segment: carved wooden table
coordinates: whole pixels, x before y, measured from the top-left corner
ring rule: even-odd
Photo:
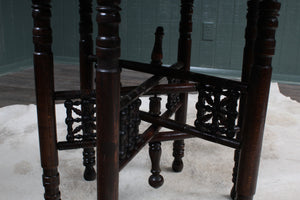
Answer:
[[[32,0],[34,26],[33,30],[34,58],[39,136],[40,140],[41,162],[43,169],[43,184],[45,188],[44,199],[49,200],[60,200],[58,164],[58,150],[83,148],[83,162],[86,168],[84,174],[85,180],[92,180],[97,179],[98,200],[118,200],[118,178],[119,172],[146,144],[150,144],[150,156],[152,163],[152,174],[149,179],[150,186],[157,187],[163,185],[163,178],[160,174],[159,162],[161,153],[160,141],[174,140],[174,155],[173,170],[178,173],[183,169],[184,139],[193,137],[193,139],[199,138],[230,147],[235,149],[232,198],[239,200],[252,200],[256,187],[257,178],[271,75],[271,63],[275,48],[275,31],[278,25],[277,17],[281,5],[275,0],[249,0],[243,64],[241,81],[237,81],[189,72],[190,67],[193,0],[181,0],[180,38],[178,44],[178,53],[177,62],[170,67],[163,66],[161,62],[162,56],[162,47],[163,27],[157,27],[151,64],[123,60],[119,60],[120,52],[119,26],[120,20],[119,8],[120,0],[97,0],[97,13],[98,35],[96,39],[96,53],[93,55],[92,22],[92,0],[79,0],[80,16],[80,91],[54,91],[54,85],[52,43],[52,32],[50,23],[51,13],[50,0]],[[120,74],[122,67],[154,75],[137,87],[121,87],[120,80]],[[66,141],[57,141],[56,131],[55,104],[56,100],[64,100],[67,114],[66,120],[67,128]],[[197,91],[199,96],[196,106],[195,126],[186,125],[188,91]],[[141,95],[150,95],[149,112],[144,112],[139,110]],[[160,98],[158,95],[168,95],[167,111],[161,114]],[[152,124],[142,133],[138,132],[141,119]],[[161,126],[174,130],[167,132],[159,132]],[[168,77],[168,84],[160,84],[160,79]],[[97,174],[93,168],[97,157]],[[94,71],[96,75],[96,82],[94,90]],[[175,120],[169,119],[175,112]],[[97,150],[95,156],[95,146]]]

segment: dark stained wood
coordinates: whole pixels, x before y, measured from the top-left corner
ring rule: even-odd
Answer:
[[[248,7],[247,20],[247,25],[245,31],[245,44],[243,58],[242,77],[242,81],[244,82],[248,82],[250,77],[250,73],[253,66],[254,60],[254,51],[255,43],[257,35],[257,22],[259,15],[259,1],[261,0],[249,0],[247,3]]]
[[[157,141],[158,142],[150,142],[149,145],[149,153],[152,165],[151,170],[152,175],[149,177],[148,181],[150,185],[154,188],[158,188],[163,185],[164,181],[163,175],[162,177],[160,174],[161,171],[160,166],[160,160],[162,151],[161,148],[161,142]]]
[[[134,101],[139,97],[146,93],[154,87],[154,86],[159,84],[160,80],[164,78],[163,76],[152,76],[152,77],[148,79],[138,86],[130,91],[126,94],[122,96],[120,104],[121,110],[125,107],[132,103]],[[155,35],[155,42],[152,53],[151,58],[151,64],[154,66],[161,66],[162,62],[162,56],[163,58],[162,51],[162,41],[164,33],[162,27],[158,27],[156,30]]]
[[[122,109],[130,104],[138,98],[153,88],[154,86],[159,84],[160,80],[164,78],[163,76],[152,76],[152,77],[148,79],[138,86],[123,96],[122,96],[120,104],[121,104],[121,109]],[[161,66],[162,62],[161,60],[163,56],[162,53],[162,41],[164,33],[162,27],[158,27],[156,30],[155,35],[155,42],[152,53],[151,58],[152,58],[151,63],[154,66]]]
[[[57,145],[58,150],[68,150],[81,148],[85,148],[96,147],[96,141],[92,140],[94,141],[82,141],[66,142],[58,142]]]
[[[150,142],[149,145],[149,154],[151,161],[152,165],[151,170],[152,175],[149,177],[148,181],[150,185],[154,188],[158,188],[163,185],[164,181],[163,177],[160,174],[161,171],[160,166],[160,160],[162,152],[161,147],[161,143],[162,142],[159,141],[155,142]],[[162,27],[158,27],[156,30],[155,35],[155,43],[152,51],[151,60],[151,64],[159,66],[162,65],[163,54],[162,49],[162,39],[164,34],[163,29]],[[162,99],[155,94],[154,96],[149,98],[150,99],[149,108],[149,113],[154,116],[159,116],[161,112],[160,113],[161,107],[161,101]]]
[[[155,86],[143,95],[151,95],[168,94],[176,92],[193,92],[197,91],[195,83],[190,83],[186,84],[163,84]],[[56,91],[54,95],[54,97],[56,101],[68,99],[73,99],[80,98],[84,96],[80,90],[69,90],[63,91]],[[130,92],[134,90],[141,85],[137,86],[132,86],[122,87],[121,90],[121,96],[127,95]],[[93,90],[90,95],[95,96],[95,90]]]
[[[234,187],[231,194],[235,200],[252,200],[255,193],[259,163],[272,69],[271,64],[275,48],[275,32],[278,25],[277,17],[281,5],[277,0],[248,0],[248,20],[245,37],[246,41],[242,77],[242,82],[190,72],[191,43],[193,0],[181,0],[181,17],[180,21],[177,63],[170,67],[162,67],[162,38],[163,32],[161,26],[157,30],[151,65],[130,61],[120,61],[120,47],[119,28],[120,18],[119,9],[120,0],[97,0],[96,19],[98,30],[96,41],[96,53],[93,55],[91,0],[79,0],[80,16],[80,50],[79,54],[80,62],[80,73],[74,68],[67,71],[69,75],[77,73],[76,85],[80,85],[80,91],[78,86],[66,87],[65,71],[57,69],[62,76],[56,74],[56,82],[61,85],[54,90],[54,79],[53,58],[51,46],[52,42],[52,32],[50,24],[51,10],[50,1],[32,0],[34,25],[33,29],[35,85],[41,153],[41,161],[43,169],[43,181],[45,189],[45,200],[60,200],[57,149],[84,148],[85,179],[92,181],[95,177],[95,172],[93,168],[95,157],[93,146],[97,146],[97,200],[118,200],[119,171],[150,141],[150,147],[149,152],[152,163],[151,175],[148,182],[154,187],[160,187],[163,183],[163,178],[160,174],[161,141],[174,140],[173,149],[174,160],[172,168],[177,172],[181,171],[183,167],[182,157],[184,156],[184,139],[195,136],[216,143],[237,149],[235,156],[235,166],[233,176]],[[55,105],[54,100],[63,99],[67,108],[68,141],[57,143],[56,136]],[[120,75],[121,67],[154,74],[151,78],[146,75],[134,79],[130,84],[138,85],[135,80],[139,79],[142,84],[136,87],[124,87],[122,94],[125,90],[130,91],[120,99],[121,89],[121,79]],[[187,91],[195,91],[195,84],[199,93],[197,107],[198,111],[195,126],[186,125],[187,109]],[[156,92],[166,92],[171,86],[173,93],[168,92],[168,100],[167,111],[160,116],[160,100]],[[155,95],[150,98],[150,109],[149,113],[138,110],[141,102],[138,98],[146,93]],[[144,133],[138,134],[138,126],[141,119],[147,122],[152,123]],[[242,92],[240,116],[236,125],[236,105]],[[82,123],[74,131],[83,130],[83,135],[74,135],[72,127],[73,122]],[[96,88],[93,87],[94,78],[92,66],[96,61]],[[168,85],[156,86],[164,76],[168,78]],[[167,127],[174,131],[158,133],[161,127]],[[81,117],[75,119],[71,116],[73,111]],[[90,134],[96,129],[96,138]],[[27,93],[33,86],[27,88],[23,86]],[[175,120],[168,119],[175,113]],[[193,81],[197,83],[189,85],[188,81]],[[71,76],[70,82],[76,80]],[[81,106],[81,110],[73,106]],[[212,124],[208,121],[212,117]],[[122,74],[127,74],[125,69]],[[127,79],[132,79],[131,74]],[[72,99],[77,95],[78,99]],[[96,112],[96,118],[92,115]],[[201,91],[200,86],[204,86]],[[81,140],[75,139],[86,138]]]
[[[146,129],[141,135],[142,140],[136,144],[134,151],[132,151],[130,155],[127,155],[127,159],[122,160],[120,163],[120,171],[134,158],[147,143],[151,141],[151,140],[157,133],[161,128],[161,127],[153,125],[152,125]],[[168,117],[174,113],[166,112],[162,115]]]
[[[177,62],[184,62],[184,71],[190,71],[191,46],[192,44],[191,40],[192,26],[192,22],[193,6],[194,0],[181,0],[181,9],[180,13],[181,17],[179,27],[179,31],[180,35],[178,43],[178,51]],[[183,167],[183,163],[182,159],[184,155],[184,140],[176,140],[173,144],[173,152],[174,160],[172,166],[173,171],[178,172],[182,171]],[[187,110],[188,102],[188,93],[180,93],[179,98],[183,106],[176,112],[175,116],[175,120],[181,123],[186,123]],[[180,83],[188,83],[188,80],[181,80]]]
[[[119,12],[120,10],[119,6],[120,0],[97,0],[97,16],[98,32],[96,42],[96,55],[97,59],[96,80],[96,123],[97,127],[96,131],[97,135],[97,173],[97,186],[97,200],[118,200],[119,170],[119,125],[120,103],[120,70],[118,61],[120,56],[120,49],[119,26],[121,19]]]
[[[150,90],[143,95],[152,95],[157,94],[155,95],[164,94],[168,94],[178,92],[195,92],[196,90],[196,84],[194,83],[187,83],[181,84],[183,83],[180,83],[176,84],[162,84],[155,86]],[[121,90],[121,95],[124,95],[136,87],[137,86],[130,86],[128,87],[122,87]]]
[[[150,67],[153,65],[149,64],[124,60],[120,60],[120,66],[123,68],[139,71],[141,72],[154,74],[183,80],[196,82],[205,83],[218,86],[221,87],[225,86],[228,87],[233,87],[241,88],[243,92],[247,90],[247,84],[242,82],[224,78],[206,75],[204,74],[196,73],[188,71],[178,70],[174,69],[172,66],[179,65],[184,65],[183,63],[179,62],[178,62],[173,65],[171,65],[171,67],[160,66],[162,67],[156,66],[158,67]]]
[[[136,144],[135,149],[128,157],[128,158],[120,163],[120,170],[122,170],[137,154],[146,144],[152,140],[152,138],[156,136],[156,135],[162,127],[157,125],[152,125],[146,129],[142,134],[140,142]],[[163,113],[163,114],[159,116],[164,119],[170,118],[179,108],[181,105],[182,104],[178,104],[174,109],[175,110],[168,110]]]
[[[241,93],[239,90],[226,88],[227,87],[221,88],[215,87],[208,84],[198,84],[197,88],[199,93],[198,96],[198,101],[196,105],[197,112],[196,117],[194,124],[197,129],[204,132],[212,134],[223,135],[229,138],[236,138],[237,133],[241,130],[237,123],[238,111],[237,112],[239,100]]]
[[[156,65],[162,65],[163,52],[162,51],[162,40],[164,35],[164,31],[163,27],[157,27],[155,34],[155,41],[151,56],[151,64]]]
[[[129,121],[128,117],[129,115],[129,111],[128,106],[127,108],[121,109],[120,114],[120,125],[119,136],[120,134],[119,143],[119,157],[120,161],[124,160],[126,159],[128,154],[127,149],[128,151],[128,144],[129,140],[128,138],[129,136],[128,131],[129,133],[128,127]]]
[[[155,94],[155,96],[149,98],[150,102],[149,103],[149,114],[153,115],[154,116],[159,116],[161,112],[161,100],[162,100],[159,96],[158,98]]]
[[[160,160],[162,151],[161,148],[161,142],[159,141],[155,141],[157,142],[150,142],[149,145],[149,153],[152,165],[151,170],[152,175],[149,177],[148,181],[151,186],[155,188],[157,188],[163,185],[164,181],[163,177],[160,174],[161,171],[160,166]],[[149,109],[149,113],[154,116],[158,116],[160,115],[161,103],[161,98],[156,96],[152,97],[150,97]]]
[[[92,14],[92,0],[79,0],[79,10],[80,18],[79,27],[80,39],[79,43],[80,75],[80,89],[83,96],[90,93],[93,89],[94,82],[93,69],[93,63],[89,61],[88,56],[93,54],[93,44],[92,35],[93,31]],[[85,180],[91,181],[96,179],[96,172],[93,166],[95,165],[95,152],[94,148],[84,148],[83,153],[83,163],[85,167],[84,176]],[[91,112],[93,108],[92,104],[87,103],[82,105],[81,109],[83,114],[82,121],[83,140],[88,140],[88,136],[93,130],[89,123],[88,119],[93,116],[89,116],[94,112]]]
[[[158,134],[154,137],[153,138],[151,141],[152,142],[159,141],[163,142],[161,141],[177,140],[181,140],[190,138],[194,138],[195,136],[185,133],[176,131],[170,131],[166,132],[159,132],[159,134]]]
[[[257,36],[255,44],[254,64],[251,73],[249,81],[249,91],[248,91],[246,108],[241,131],[242,144],[238,167],[238,171],[236,187],[236,200],[252,200],[255,193],[260,159],[266,113],[268,101],[269,88],[270,86],[272,69],[271,65],[273,56],[275,52],[275,34],[278,23],[277,17],[280,9],[280,3],[276,0],[264,0],[260,2]]]
[[[243,61],[241,81],[244,82],[249,82],[250,74],[251,71],[253,66],[254,60],[254,51],[255,43],[257,35],[257,22],[259,14],[259,0],[249,0],[247,3],[248,8],[247,17],[247,23],[245,31],[245,45],[243,55]],[[232,177],[233,186],[230,195],[231,193],[231,198],[234,199],[236,195],[236,181],[238,170],[238,166],[240,155],[240,149],[236,149],[235,151],[234,160],[234,165]],[[244,92],[241,96],[239,111],[238,126],[241,127],[242,125],[244,113],[246,108],[246,104],[247,96]],[[240,135],[238,132],[237,138],[240,139]]]
[[[155,117],[143,111],[140,111],[140,113],[141,119],[147,122],[174,130],[187,133],[192,135],[206,140],[209,141],[233,148],[239,148],[240,146],[240,142],[234,139],[231,139],[227,137],[220,135],[211,134],[204,132],[201,131],[189,125],[183,123],[179,123],[179,122],[174,120],[168,119],[161,117]]]
[[[151,88],[155,87],[154,86],[159,84],[159,81],[164,77],[158,76],[152,76],[152,77],[143,82],[143,83],[132,90],[128,92],[128,93],[123,96],[122,96],[120,104],[121,109],[125,108],[127,106],[137,99],[138,98],[152,89]]]
[[[93,89],[94,81],[93,70],[94,72],[93,63],[89,61],[88,57],[93,54],[93,42],[92,35],[93,31],[92,12],[92,0],[79,0],[79,12],[80,16],[79,29],[80,36],[79,47],[79,51],[80,75],[80,88],[83,93],[86,89],[88,93],[90,91],[89,90]]]
[[[60,200],[59,182],[58,163],[58,154],[56,146],[56,130],[55,107],[53,95],[54,95],[54,86],[53,63],[53,58],[51,44],[52,46],[52,31],[50,26],[51,10],[50,0],[32,0],[32,13],[34,25],[33,30],[34,56],[34,70],[35,74],[36,96],[38,120],[39,139],[40,143],[41,163],[43,170],[43,184],[45,191],[44,196],[45,200]]]
[[[173,154],[174,160],[172,164],[172,168],[174,172],[181,172],[183,168],[183,163],[182,159],[184,156],[184,149],[185,145],[184,140],[175,140],[173,143]]]

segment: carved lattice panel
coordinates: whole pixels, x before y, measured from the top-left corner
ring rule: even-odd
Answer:
[[[64,104],[65,105],[67,117],[66,116],[65,122],[67,125],[67,132],[66,141],[71,142],[85,140],[94,140],[96,137],[96,118],[95,111],[96,109],[94,96],[89,98],[72,100],[70,99],[66,100]],[[141,120],[139,114],[139,108],[142,100],[138,99],[120,111],[120,160],[126,159],[128,155],[129,156],[131,152],[135,150],[136,144],[140,142],[139,127]]]
[[[223,88],[210,85],[198,84],[197,87],[198,93],[199,91],[198,101],[196,105],[197,113],[197,118],[195,122],[196,128],[200,130],[211,134],[224,135],[230,138],[234,138],[239,130],[237,123],[238,111],[238,103],[240,96],[240,91],[237,89],[227,88]]]
[[[141,101],[139,98],[127,107],[120,112],[120,133],[119,154],[120,160],[126,159],[128,155],[130,157],[130,153],[135,150],[136,145],[139,141],[140,139],[139,130],[139,126],[141,122],[141,120],[139,114],[139,108],[141,104]]]
[[[93,98],[88,98],[86,99],[72,100],[70,99],[66,100],[64,104],[66,111],[67,116],[65,120],[65,122],[67,126],[67,138],[66,136],[67,141],[71,142],[76,140],[89,139],[94,139],[96,135],[95,132],[96,127],[95,122],[96,119],[95,114],[95,99]],[[84,130],[84,134],[82,133]],[[89,130],[88,132],[86,131]]]
[[[168,94],[167,102],[166,107],[169,110],[173,110],[180,101],[180,97],[178,93],[170,93],[172,94]],[[168,82],[169,84],[173,84],[180,83],[180,80],[172,78],[168,78]]]

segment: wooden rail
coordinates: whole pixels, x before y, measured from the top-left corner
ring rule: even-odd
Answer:
[[[189,81],[193,81],[198,83],[202,83],[216,86],[220,87],[239,88],[242,92],[246,92],[247,86],[247,84],[239,81],[236,81],[218,77],[201,74],[188,71],[177,70],[172,68],[163,66],[151,67],[151,64],[148,64],[131,61],[121,60],[119,61],[120,67],[129,69],[146,73],[154,74],[162,76],[184,80]]]
[[[153,116],[143,111],[140,111],[140,115],[141,119],[145,121],[156,125],[182,132],[187,133],[206,140],[209,141],[233,148],[237,149],[240,148],[240,142],[234,139],[231,139],[227,137],[220,135],[216,135],[203,132],[191,126],[186,124],[182,124],[174,120],[164,118],[155,116]]]

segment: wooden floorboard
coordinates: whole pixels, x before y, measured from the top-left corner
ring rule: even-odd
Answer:
[[[284,84],[279,84],[279,88],[281,93],[286,96],[290,97],[291,99],[296,101],[299,102],[300,102],[300,85]]]
[[[34,73],[32,68],[18,72],[5,75],[0,77],[0,92],[1,96],[0,101],[0,107],[16,104],[35,104],[34,79]],[[78,66],[70,65],[55,65],[55,90],[75,90],[79,89],[79,73]],[[135,85],[141,82],[152,75],[137,72],[133,72],[129,70],[123,70],[121,78],[122,78],[122,86]],[[300,85],[279,84],[280,92],[286,96],[288,96],[292,99],[300,102]]]

